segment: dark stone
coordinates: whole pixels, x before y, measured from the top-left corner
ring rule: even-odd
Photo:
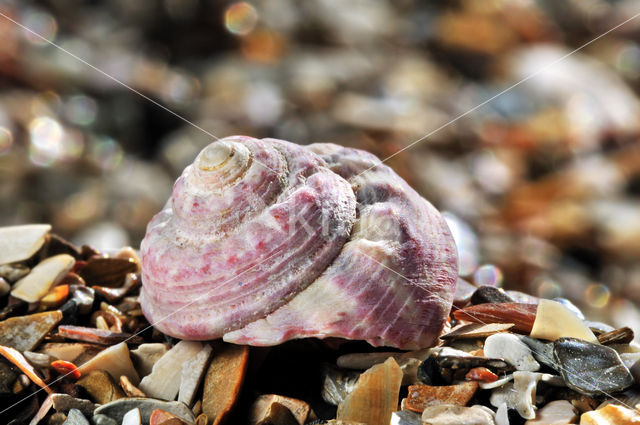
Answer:
[[[76,259],[76,260],[80,259],[81,254],[79,249],[77,247],[61,237],[55,234],[49,234],[46,244],[46,256],[49,257],[61,254],[66,254],[70,255]]]
[[[106,258],[92,258],[87,263],[78,273],[85,281],[89,285],[95,285],[116,288],[121,287],[124,283],[127,274],[136,272],[137,266],[135,262],[126,259],[112,258]]]
[[[8,395],[12,394],[13,385],[15,381],[19,374],[15,369],[16,368],[8,363],[4,360],[0,360],[0,395]]]
[[[621,391],[633,385],[634,379],[629,370],[625,367],[616,351],[609,347],[574,338],[560,338],[554,342],[554,358],[560,367],[560,371],[568,387],[582,394],[590,396],[605,394],[606,395]]]
[[[515,301],[510,297],[501,289],[495,287],[489,286],[480,286],[472,295],[470,300],[473,305],[483,304],[490,303],[512,303]]]
[[[554,345],[551,341],[547,343],[537,339],[522,335],[518,335],[521,341],[525,343],[530,348],[535,359],[540,363],[552,369],[557,372],[559,372],[559,366],[556,361],[554,355]]]
[[[77,323],[78,305],[76,299],[68,299],[60,308],[61,313],[62,311],[63,317],[60,323],[62,325],[74,325]]]

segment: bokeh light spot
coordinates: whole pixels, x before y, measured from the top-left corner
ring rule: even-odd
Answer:
[[[492,264],[486,264],[477,268],[473,275],[474,279],[474,283],[478,286],[488,286],[501,287],[503,280],[503,274],[501,270],[496,266]]]
[[[225,13],[225,27],[230,32],[237,35],[247,35],[254,29],[258,19],[258,15],[256,9],[250,4],[246,2],[237,2],[228,7]]]
[[[606,285],[595,283],[588,286],[585,292],[585,299],[588,304],[593,307],[597,308],[601,308],[605,307],[609,303],[610,297],[610,290]]]
[[[43,11],[31,10],[24,15],[23,22],[24,26],[30,29],[33,33],[28,31],[24,32],[26,40],[35,45],[43,46],[54,40],[59,26],[53,16]]]
[[[64,133],[62,126],[55,120],[49,117],[43,116],[36,118],[30,122],[29,126],[30,142],[29,156],[31,161],[36,165],[43,166],[49,166],[59,159],[64,156],[62,141]]]

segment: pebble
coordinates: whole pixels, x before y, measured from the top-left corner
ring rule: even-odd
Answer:
[[[70,410],[67,415],[67,418],[63,424],[64,425],[90,425],[88,420],[85,417],[79,410],[75,409],[70,409]]]
[[[82,285],[70,285],[71,299],[77,303],[77,309],[78,313],[83,314],[87,314],[92,311],[95,298],[95,292],[92,288]]]
[[[199,387],[202,380],[210,359],[212,351],[212,347],[208,344],[204,344],[199,352],[190,359],[184,362],[182,366],[182,370],[180,378],[180,385],[178,395],[178,400],[190,406],[194,399],[196,392]]]
[[[11,295],[22,300],[30,303],[37,302],[48,293],[50,289],[63,279],[66,274],[70,271],[75,263],[75,259],[71,256],[67,254],[61,254],[46,259],[37,264],[31,271],[31,272],[16,282],[12,288]]]
[[[130,410],[123,416],[122,422],[122,425],[141,425],[141,413],[139,408],[134,408]]]
[[[599,343],[604,345],[617,344],[627,344],[634,340],[634,333],[632,329],[628,327],[623,327],[604,333],[600,334],[597,338]]]
[[[93,285],[115,288],[121,287],[125,282],[126,276],[130,273],[135,273],[138,266],[135,261],[129,259],[113,258],[93,258],[88,261],[85,267],[80,270],[79,274],[86,282],[90,282]]]
[[[96,425],[121,425],[115,420],[103,414],[97,414],[92,417],[92,422]]]
[[[254,425],[260,421],[265,416],[265,412],[272,403],[277,403],[287,408],[291,413],[300,425],[307,423],[310,417],[311,409],[307,402],[293,398],[272,394],[266,394],[258,397],[253,404],[249,416],[249,424]]]
[[[608,405],[600,409],[587,412],[581,415],[580,420],[580,425],[625,425],[640,424],[640,415],[637,410],[633,410],[620,405],[608,404]]]
[[[94,401],[100,404],[105,404],[118,399],[124,398],[125,394],[116,383],[110,374],[103,370],[92,370],[77,381],[77,385],[85,389]]]
[[[556,361],[560,366],[560,371],[568,387],[582,394],[591,396],[603,394],[609,394],[624,390],[635,382],[630,372],[624,365],[617,352],[610,347],[573,338],[560,338],[554,342],[554,356]]]
[[[478,383],[474,381],[459,384],[446,386],[413,385],[408,387],[408,393],[407,397],[404,401],[404,408],[416,412],[422,412],[426,408],[434,405],[443,404],[464,406],[469,402],[476,392],[478,388]]]
[[[251,422],[257,425],[300,425],[296,418],[288,408],[281,404],[276,402],[272,402],[261,412],[261,415],[256,422]]]
[[[556,361],[553,353],[554,345],[552,342],[546,342],[533,338],[522,335],[518,335],[518,338],[529,347],[534,358],[540,363],[551,368],[556,371],[559,371],[559,366]]]
[[[491,286],[481,286],[473,293],[470,300],[472,305],[475,305],[489,303],[512,303],[515,301],[505,293],[502,289]]]
[[[575,423],[578,418],[578,411],[568,400],[555,400],[548,403],[536,413],[535,419],[529,420],[524,425],[562,425]]]
[[[125,375],[135,385],[140,381],[129,355],[129,351],[126,343],[122,342],[105,349],[83,364],[78,368],[83,375],[95,370],[103,370],[109,373],[117,383],[120,376]]]
[[[72,409],[79,410],[84,416],[91,417],[98,405],[89,400],[72,397],[73,396],[63,393],[55,393],[48,396],[48,401],[55,410],[59,412],[67,412]]]
[[[329,404],[336,406],[343,402],[347,395],[353,390],[360,375],[360,373],[349,371],[345,371],[326,365],[325,365],[322,372],[323,378],[323,383],[321,391],[322,399]]]
[[[60,311],[50,311],[30,315],[13,317],[0,322],[0,344],[14,348],[20,351],[32,351],[53,328],[59,323],[63,316]]]
[[[147,396],[138,388],[134,386],[131,382],[126,376],[122,375],[120,378],[120,385],[128,397],[141,397],[143,398]]]
[[[0,277],[0,297],[3,297],[9,293],[11,289],[11,285],[2,277]]]
[[[160,343],[146,343],[138,346],[138,348],[130,352],[133,361],[139,373],[143,377],[151,373],[153,366],[170,348],[168,344]]]
[[[0,265],[0,276],[9,283],[13,283],[25,276],[30,272],[30,268],[25,265],[19,263],[17,264],[8,264]]]
[[[51,229],[51,225],[47,224],[31,224],[29,225],[22,225],[16,226],[0,227],[0,264],[7,264],[28,259],[40,249],[44,243],[47,235]]]
[[[532,328],[530,334],[532,338],[544,339],[553,341],[562,337],[571,337],[593,342],[597,342],[598,340],[586,324],[572,311],[561,303],[552,300],[540,299],[536,313],[536,317]]]
[[[139,388],[150,397],[166,400],[174,400],[178,394],[181,383],[181,374],[183,370],[183,365],[202,351],[203,347],[201,343],[196,341],[183,341],[179,342],[162,356],[153,366],[151,374],[147,375],[140,381]]]
[[[248,346],[241,346],[227,343],[214,346],[214,354],[206,374],[203,386],[202,411],[212,421],[214,425],[218,424],[226,418],[238,398],[245,375],[248,363],[249,350]]]
[[[57,412],[52,414],[49,418],[47,422],[47,425],[64,425],[64,424],[67,419],[67,415],[61,412]]]
[[[529,347],[514,334],[506,333],[499,333],[490,336],[485,340],[484,349],[485,356],[496,358],[501,358],[520,371],[529,371],[533,372],[540,369],[540,364],[535,360]]]
[[[142,422],[148,423],[153,411],[159,409],[167,411],[179,417],[189,423],[195,422],[195,417],[189,408],[183,403],[175,401],[168,402],[149,398],[125,398],[110,402],[99,407],[95,411],[95,415],[102,414],[114,419],[117,423],[121,423],[125,414],[132,409],[136,408],[140,409]]]
[[[390,425],[424,425],[421,418],[421,414],[414,412],[406,410],[400,410],[402,411],[393,412],[391,418]]]
[[[487,409],[477,406],[467,407],[455,405],[439,405],[432,406],[424,410],[422,414],[422,419],[423,423],[431,425],[495,425],[494,417]]]
[[[125,341],[132,343],[140,342],[141,339],[129,333],[118,332],[107,330],[81,326],[61,325],[58,328],[59,335],[69,339],[80,341],[89,342],[105,345],[110,345]]]
[[[392,412],[397,409],[399,393],[402,377],[402,372],[394,358],[389,358],[382,364],[376,365],[364,372],[358,380],[354,389],[338,407],[336,420],[361,422],[370,425],[388,425],[390,421]]]

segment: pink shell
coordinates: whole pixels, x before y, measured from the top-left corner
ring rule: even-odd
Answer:
[[[408,186],[406,182],[371,154],[330,144],[302,146],[279,140],[233,136],[207,146],[176,182],[169,203],[149,224],[141,247],[143,284],[140,300],[145,315],[160,331],[182,339],[203,340],[219,338],[239,344],[274,345],[294,338],[330,336],[365,340],[374,345],[412,349],[434,345],[451,307],[457,276],[456,248],[446,224],[435,208]]]

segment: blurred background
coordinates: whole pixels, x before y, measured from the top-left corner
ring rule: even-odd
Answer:
[[[500,285],[546,297],[568,297],[596,317],[640,329],[640,226],[640,16],[550,67],[545,67],[640,12],[637,0],[460,1],[270,0],[235,2],[204,0],[20,1],[0,0],[0,225],[48,221],[61,236],[104,249],[139,244],[148,221],[165,203],[174,180],[202,147],[214,140],[207,132],[222,137],[234,134],[280,138],[299,143],[330,142],[365,149],[385,158],[427,135],[428,137],[386,162],[445,214],[460,246],[460,275],[472,283]],[[75,59],[74,54],[140,93],[138,94]],[[147,96],[198,125],[199,130],[140,95]],[[497,95],[494,99],[451,123],[446,123]],[[9,19],[19,22],[42,36],[26,32]],[[538,74],[503,93],[499,93],[534,73]]]

